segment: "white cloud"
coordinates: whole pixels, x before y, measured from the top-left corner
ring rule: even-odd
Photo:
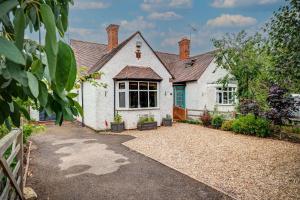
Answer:
[[[142,10],[149,12],[153,12],[157,10],[168,8],[182,8],[191,7],[192,3],[193,0],[143,0],[143,2],[140,6]]]
[[[74,28],[70,27],[69,30],[70,33],[72,34],[76,34],[82,36],[89,35],[87,34],[91,34],[94,32],[90,29],[82,28]]]
[[[110,5],[110,4],[99,1],[75,1],[74,4],[73,8],[76,9],[104,9],[109,7]]]
[[[138,17],[138,18],[131,21],[126,20],[122,20],[120,23],[121,27],[124,29],[131,31],[143,30],[150,29],[154,28],[155,26],[154,24],[145,20],[143,16],[142,16]]]
[[[229,8],[241,6],[252,5],[259,5],[270,4],[278,2],[278,0],[213,0],[212,4],[210,4],[214,7],[219,8]]]
[[[190,7],[192,4],[192,0],[171,0],[169,4],[171,7]]]
[[[241,15],[234,15],[224,14],[214,19],[211,19],[207,21],[207,25],[209,26],[216,27],[241,27],[248,26],[256,24],[257,20],[255,18],[243,16]]]
[[[167,11],[169,12],[155,12],[151,13],[148,17],[149,19],[158,20],[174,20],[182,18],[183,17],[179,15],[172,11]]]

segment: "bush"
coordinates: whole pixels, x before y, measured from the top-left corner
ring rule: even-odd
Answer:
[[[283,132],[287,133],[291,133],[300,134],[300,127],[294,126],[283,126],[282,129]]]
[[[192,119],[187,119],[189,120],[184,120],[178,121],[182,123],[194,124],[198,125],[202,123],[198,120]]]
[[[138,123],[140,124],[143,124],[149,122],[154,122],[155,120],[153,116],[143,116],[139,117],[139,119]]]
[[[5,135],[9,133],[9,131],[6,126],[5,124],[4,124],[0,126],[0,139],[4,137]]]
[[[243,116],[233,121],[232,126],[232,130],[237,133],[252,135],[255,135],[261,137],[265,137],[269,135],[270,133],[270,125],[268,121],[266,119],[257,117],[257,119],[253,114],[249,114],[245,116]]]
[[[228,131],[232,131],[232,125],[234,121],[235,120],[227,120],[229,121],[225,121],[222,123],[221,130]]]
[[[43,131],[45,131],[45,126],[41,125],[28,124],[24,124],[22,128],[23,130],[23,142],[26,143],[28,142],[28,138],[33,134],[31,133],[37,133]]]
[[[117,113],[114,118],[114,122],[119,124],[122,123],[122,116],[118,113]]]
[[[218,129],[221,128],[222,124],[224,121],[224,117],[221,115],[215,115],[217,116],[213,116],[211,123],[213,127]]]
[[[212,119],[210,115],[206,110],[204,113],[200,118],[202,122],[202,124],[206,127],[211,125],[211,123]]]

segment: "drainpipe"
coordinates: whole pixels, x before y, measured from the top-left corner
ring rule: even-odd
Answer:
[[[116,83],[114,79],[114,118],[116,115]]]
[[[84,85],[82,81],[81,86],[81,101],[83,113],[82,120],[82,124],[81,122],[82,127],[85,127],[84,120],[84,95],[83,91],[84,93],[83,87]]]

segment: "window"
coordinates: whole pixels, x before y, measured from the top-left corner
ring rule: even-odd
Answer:
[[[119,82],[118,85],[118,93],[119,108],[133,108],[131,109],[140,108],[154,108],[158,107],[158,83],[156,82],[140,81],[130,81],[128,82]],[[128,102],[128,104],[125,103]]]
[[[125,98],[126,92],[125,94],[126,90],[125,90],[126,88],[125,82],[121,82],[118,84],[119,96],[119,107],[121,108],[125,108],[126,106],[126,99],[125,101],[126,97]]]
[[[233,87],[221,88],[223,87],[217,87],[216,90],[216,103],[219,104],[227,105],[231,105],[235,103],[235,88]]]

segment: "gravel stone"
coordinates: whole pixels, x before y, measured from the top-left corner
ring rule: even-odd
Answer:
[[[134,136],[137,138],[124,143],[128,147],[162,163],[187,175],[193,178],[209,185],[238,199],[300,199],[300,144],[293,143],[265,138],[260,138],[251,136],[239,135],[229,132],[211,129],[196,125],[176,123],[173,127],[162,127],[156,130],[146,131],[128,131],[121,133]]]

